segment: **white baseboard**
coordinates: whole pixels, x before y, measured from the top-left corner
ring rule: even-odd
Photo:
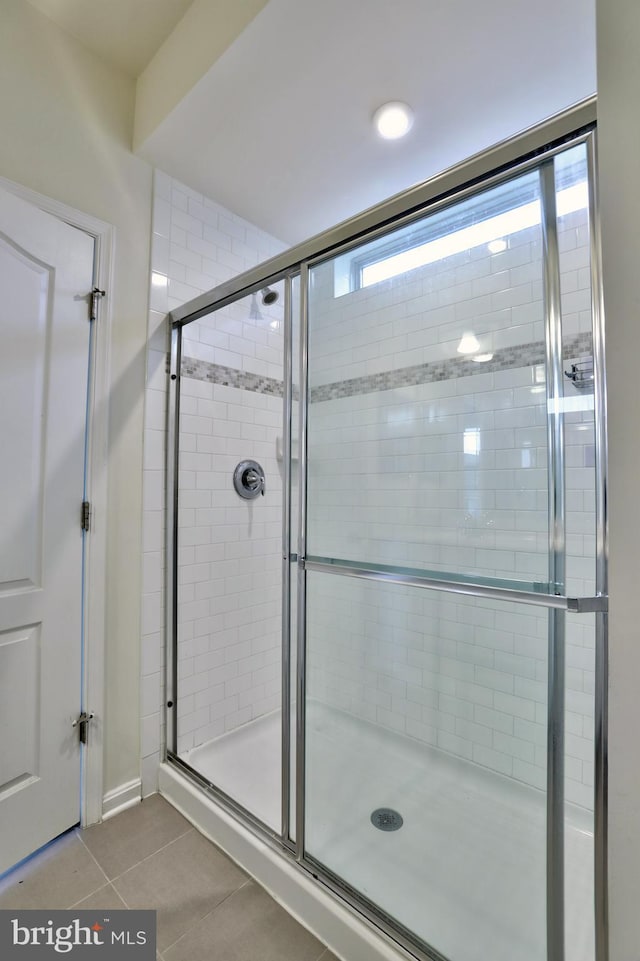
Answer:
[[[142,789],[141,778],[136,778],[117,787],[106,793],[103,798],[102,813],[102,820],[106,820],[126,809],[138,804],[141,800]]]
[[[198,830],[226,852],[231,858],[269,892],[273,898],[340,958],[356,961],[409,961],[410,955],[396,945],[338,898],[284,856],[253,834],[168,764],[164,763],[159,768],[159,792],[190,821]]]

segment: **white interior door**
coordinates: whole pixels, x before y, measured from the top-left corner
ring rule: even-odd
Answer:
[[[82,650],[82,535],[80,517],[83,487],[89,340],[88,298],[93,276],[93,239],[0,189],[0,873],[80,820],[80,749],[78,731],[71,727],[80,710]]]

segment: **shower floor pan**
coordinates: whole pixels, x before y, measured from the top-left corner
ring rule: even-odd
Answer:
[[[281,829],[281,724],[279,712],[273,712],[182,754],[181,758],[196,771],[278,833]]]
[[[545,902],[545,800],[544,793],[408,738],[320,705],[310,704],[307,710],[306,852],[453,961],[543,961],[546,957]],[[270,714],[185,754],[181,758],[271,827],[280,830],[280,715]],[[593,919],[593,833],[590,813],[568,806],[565,824],[566,961],[592,961],[594,956]],[[388,807],[402,815],[403,827],[393,832],[377,830],[371,822],[372,811]]]

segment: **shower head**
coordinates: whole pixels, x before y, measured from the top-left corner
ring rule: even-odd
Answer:
[[[276,291],[268,287],[264,287],[262,291],[262,304],[266,306],[270,306],[274,304],[278,301],[279,297],[279,293]]]

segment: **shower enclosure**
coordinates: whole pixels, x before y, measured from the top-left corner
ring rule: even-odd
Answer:
[[[605,846],[606,702],[606,453],[603,339],[594,176],[594,107],[590,102],[269,261],[173,312],[170,380],[167,760],[216,801],[414,956],[455,961],[604,961],[606,924]]]

